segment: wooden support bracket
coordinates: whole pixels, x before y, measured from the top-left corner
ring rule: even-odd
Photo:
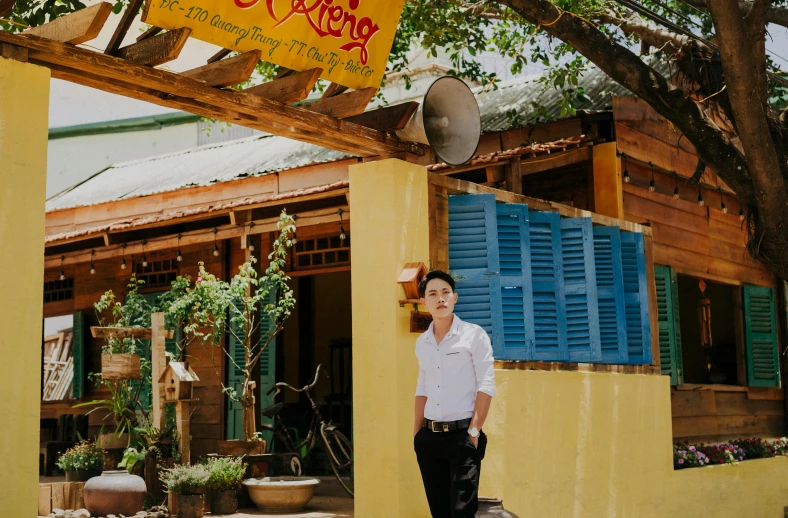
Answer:
[[[344,118],[363,113],[371,100],[377,92],[377,88],[370,87],[360,90],[356,90],[339,95],[327,98],[324,97],[317,101],[305,107],[307,110],[331,116],[337,118]]]
[[[144,2],[144,0],[130,0],[130,2],[123,14],[121,20],[111,38],[105,51],[105,54],[112,55],[117,55],[118,50],[119,50],[126,35]]]
[[[347,118],[347,121],[380,131],[389,132],[402,129],[412,117],[418,108],[419,103],[414,101],[392,106],[372,110],[353,116]]]
[[[335,83],[330,83],[326,89],[320,99],[327,99],[338,95],[343,93],[349,89],[347,86],[340,85]]]
[[[231,49],[223,48],[208,59],[207,62],[209,64],[217,62],[223,59],[229,55],[232,51]]]
[[[287,104],[297,102],[307,98],[322,73],[322,69],[316,68],[301,72],[284,75],[278,78],[263,84],[246,89],[245,92],[267,99]]]
[[[260,59],[261,55],[261,50],[255,50],[230,58],[218,61],[181,73],[181,75],[201,82],[208,86],[217,87],[226,87],[238,84],[249,79],[254,71],[256,66]]]
[[[154,36],[162,32],[163,30],[161,27],[152,26],[145,31],[139,36],[136,39],[137,42],[139,42]]]
[[[137,43],[132,44],[117,51],[117,56],[136,64],[150,66],[157,66],[177,59],[191,33],[191,29],[187,28],[180,28],[149,38]]]
[[[75,45],[95,39],[99,34],[109,16],[112,11],[112,3],[102,2],[61,17],[43,25],[29,29],[23,33]]]
[[[236,225],[243,225],[248,224],[251,220],[251,210],[239,210],[237,211],[231,211],[229,212],[231,224]]]

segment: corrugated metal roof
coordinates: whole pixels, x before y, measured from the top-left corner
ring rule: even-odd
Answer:
[[[113,165],[79,184],[54,196],[47,201],[46,211],[53,211],[176,190],[191,186],[206,186],[239,178],[260,175],[304,166],[315,163],[324,163],[351,157],[351,155],[280,137],[270,136],[256,136],[238,140],[200,147],[147,159],[137,160]]]
[[[170,191],[192,186],[205,186],[244,177],[259,175],[352,157],[348,154],[276,136],[265,135],[209,145],[157,157],[116,164],[47,200],[47,212]],[[547,107],[550,117],[559,118],[557,102],[562,92],[552,88],[545,89],[538,76],[509,80],[482,96],[482,88],[474,89],[479,99],[483,133],[513,129],[512,111],[520,115],[519,123],[526,124],[534,102]],[[628,91],[610,79],[596,67],[592,67],[579,79],[588,100],[579,104],[576,109],[588,112],[597,112],[611,109],[613,95],[626,95]]]

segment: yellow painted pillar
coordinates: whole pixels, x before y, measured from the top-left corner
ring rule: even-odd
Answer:
[[[429,517],[429,512],[413,448],[412,427],[418,366],[414,351],[417,334],[409,332],[410,307],[400,308],[397,302],[405,296],[396,281],[402,267],[409,262],[429,260],[428,174],[425,167],[397,160],[385,160],[356,165],[350,168],[350,190],[352,213],[352,261],[353,379],[355,474],[355,516],[367,518],[412,518]]]
[[[4,363],[0,384],[0,487],[4,489],[0,498],[0,516],[28,517],[37,516],[41,355],[43,296],[46,162],[48,133],[48,113],[50,73],[48,69],[0,57],[0,273],[0,355]]]
[[[595,212],[602,215],[623,219],[623,198],[622,181],[621,160],[616,155],[616,142],[611,142],[593,146],[593,168]]]

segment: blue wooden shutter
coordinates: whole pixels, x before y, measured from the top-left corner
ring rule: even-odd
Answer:
[[[658,314],[661,374],[670,376],[671,386],[683,383],[682,355],[680,337],[680,329],[677,290],[675,273],[671,268],[663,266],[655,266],[655,279]]]
[[[76,311],[73,315],[72,334],[71,348],[72,348],[73,366],[72,399],[81,399],[85,394],[85,319],[83,311]]]
[[[534,332],[535,338],[533,352],[533,359],[548,361],[569,361],[566,334],[566,316],[564,310],[564,287],[561,254],[560,216],[556,213],[530,211],[529,216],[529,238],[532,279]]]
[[[449,266],[452,273],[461,279],[456,282],[456,290],[459,296],[454,313],[463,320],[479,325],[490,335],[495,355],[500,355],[503,351],[502,332],[503,322],[501,300],[496,212],[494,195],[449,196]]]
[[[628,361],[632,364],[652,364],[652,359],[648,288],[644,239],[642,233],[622,232],[621,237],[622,263],[624,286],[627,343],[628,349]]]
[[[759,387],[780,387],[778,339],[777,338],[776,309],[774,290],[767,287],[745,286],[743,290],[748,385]]]
[[[526,205],[500,204],[497,208],[497,224],[500,264],[500,277],[503,320],[503,351],[495,355],[501,359],[514,360],[532,359],[534,342],[533,299],[530,256],[528,252],[528,243],[529,213]]]
[[[262,353],[259,360],[260,370],[260,400],[261,410],[274,404],[273,395],[266,395],[266,393],[276,382],[276,337],[274,337]],[[272,289],[267,299],[261,302],[261,307],[259,312],[260,324],[260,334],[262,338],[261,347],[265,342],[266,336],[274,331],[276,323],[272,321],[269,314],[264,310],[267,304],[277,304],[277,293]],[[273,424],[273,418],[267,417],[262,417],[260,422],[265,423]],[[271,446],[273,437],[264,433],[264,437]]]
[[[629,363],[625,308],[624,281],[622,269],[621,242],[621,233],[619,227],[598,226],[593,228],[594,244],[594,256],[596,271],[600,337],[601,345],[602,361],[608,363]]]
[[[227,333],[228,339],[228,351],[234,362],[228,362],[228,371],[227,386],[235,389],[236,393],[240,396],[243,390],[244,370],[246,364],[244,347],[242,342],[237,340],[233,333],[241,338],[244,338],[244,329],[242,324],[230,321],[233,332]],[[243,410],[242,405],[238,402],[227,397],[226,440],[243,439]],[[235,306],[239,311],[243,310],[241,301],[234,301]],[[230,311],[230,319],[237,313]]]
[[[596,269],[594,264],[592,223],[590,218],[569,218],[560,221],[562,248],[562,257],[569,360],[575,362],[592,362],[601,360],[601,348],[599,332],[599,322],[596,280]]]

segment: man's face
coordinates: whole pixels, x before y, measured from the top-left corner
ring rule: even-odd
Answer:
[[[427,284],[424,297],[420,299],[420,304],[426,307],[430,314],[435,318],[447,317],[453,313],[454,307],[457,301],[458,296],[452,289],[447,281],[440,279],[432,279]]]

